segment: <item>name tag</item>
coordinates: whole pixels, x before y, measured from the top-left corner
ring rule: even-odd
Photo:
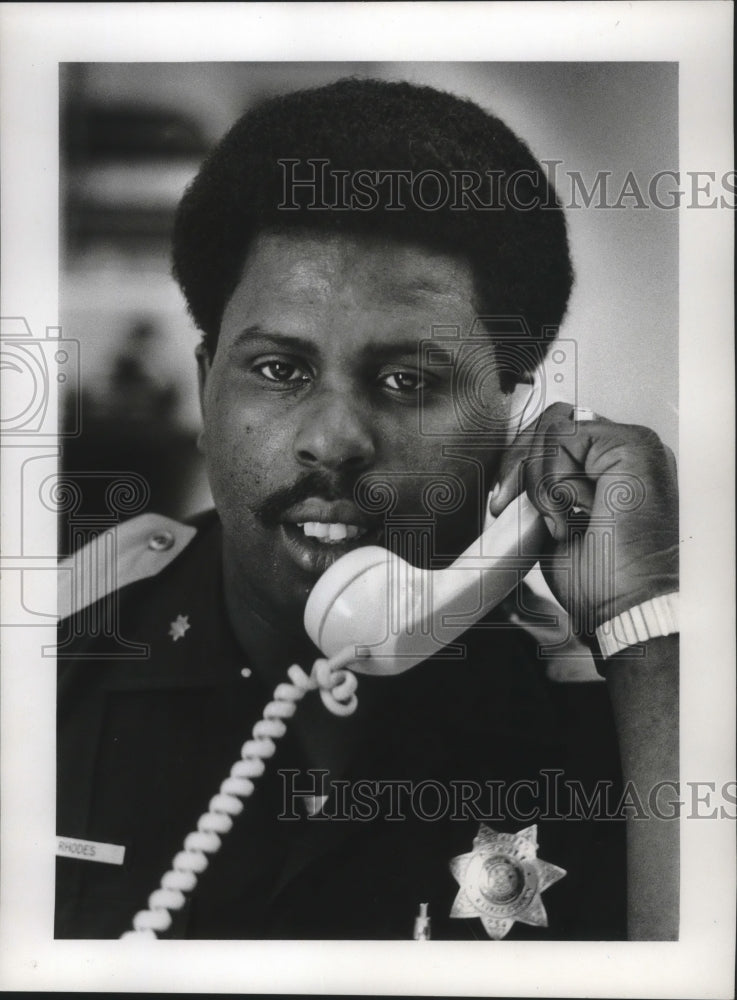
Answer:
[[[122,865],[124,861],[125,846],[66,837],[57,837],[56,856],[65,857],[117,865]]]

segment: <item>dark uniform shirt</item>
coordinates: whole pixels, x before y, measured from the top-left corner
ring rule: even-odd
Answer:
[[[488,939],[478,919],[449,917],[458,886],[448,866],[452,858],[470,851],[481,820],[493,829],[514,833],[536,823],[540,858],[566,869],[567,875],[542,894],[549,926],[513,925],[509,939],[607,939],[624,937],[624,822],[603,817],[563,818],[612,782],[606,802],[616,801],[619,762],[604,684],[552,683],[546,676],[534,639],[497,610],[462,638],[467,650],[459,661],[436,657],[395,678],[359,676],[358,711],[347,719],[329,716],[314,692],[307,695],[251,797],[166,936],[197,938],[408,939],[421,902],[428,903],[434,939]],[[272,693],[238,646],[226,616],[222,591],[221,528],[213,513],[199,520],[195,536],[189,526],[156,568],[86,605],[61,622],[58,695],[57,835],[125,847],[123,865],[94,862],[77,855],[57,859],[56,937],[115,938],[130,927],[225,777]],[[322,719],[340,745],[339,766],[317,774],[302,734]],[[302,795],[329,793],[322,812],[309,816]],[[583,794],[572,800],[568,791],[577,781]]]

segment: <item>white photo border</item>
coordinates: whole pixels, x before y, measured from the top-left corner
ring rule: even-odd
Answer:
[[[731,45],[733,7],[720,2],[548,3],[0,4],[0,112],[2,119],[2,316],[24,316],[34,332],[58,325],[58,67],[61,62],[132,61],[575,61],[675,61],[680,65],[680,172],[732,170]],[[39,655],[49,627],[3,629],[2,716],[2,871],[0,879],[0,963],[3,989],[99,991],[481,995],[492,996],[731,997],[734,962],[735,821],[728,818],[682,819],[681,930],[679,942],[454,943],[374,942],[119,942],[53,940],[55,679],[53,659]],[[682,565],[681,781],[713,781],[718,789],[734,779],[734,597],[733,221],[729,210],[680,208],[680,450]],[[17,449],[2,447],[4,529],[17,511]],[[48,510],[33,523],[34,553],[56,549],[55,516]],[[3,554],[12,579],[15,539],[4,530]],[[40,573],[37,585],[54,608],[52,575]],[[53,456],[56,442],[49,437],[46,453]]]

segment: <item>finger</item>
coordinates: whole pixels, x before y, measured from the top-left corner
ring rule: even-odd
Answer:
[[[572,469],[569,475],[560,468],[552,467],[552,463],[561,459],[548,457],[540,460],[534,459],[527,463],[525,471],[526,491],[533,504],[543,517],[550,535],[558,541],[566,538],[570,524],[588,523],[595,502],[595,490],[593,485],[578,469]]]
[[[514,498],[524,491],[524,464],[532,454],[543,453],[546,447],[546,436],[548,427],[560,423],[570,425],[571,406],[561,403],[556,403],[546,409],[534,423],[519,434],[506,449],[497,472],[497,482],[491,492],[489,500],[489,509],[493,516],[498,516]]]
[[[544,514],[559,514],[562,506],[563,515],[572,507],[591,511],[592,492],[583,482],[583,470],[586,453],[592,436],[602,432],[601,426],[612,424],[585,408],[575,408],[563,403],[556,403],[547,408],[535,423],[520,434],[510,445],[504,455],[498,471],[498,482],[490,497],[489,511],[496,517],[520,492],[527,491],[533,504]],[[535,497],[533,487],[544,474],[546,487],[553,488],[564,480],[571,479],[567,486],[558,488],[552,497],[547,497],[545,488]],[[564,503],[567,495],[571,496],[571,503]]]

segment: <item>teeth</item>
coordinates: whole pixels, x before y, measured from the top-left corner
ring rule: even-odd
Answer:
[[[297,525],[304,530],[305,537],[312,537],[324,542],[330,543],[353,539],[359,537],[365,533],[365,529],[359,528],[358,526],[340,523],[333,523],[327,524],[319,522],[305,522]]]
[[[308,537],[323,538],[327,539],[329,536],[329,525],[317,522],[309,522],[302,525],[304,533]]]

